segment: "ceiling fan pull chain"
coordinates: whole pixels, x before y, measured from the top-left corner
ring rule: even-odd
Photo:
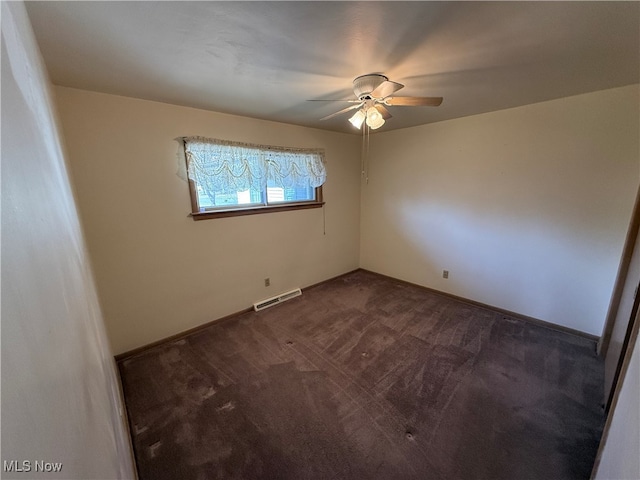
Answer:
[[[370,129],[369,125],[366,125],[366,143],[365,164],[365,181],[368,186],[369,180],[368,176],[369,164],[369,160],[368,155],[369,149],[370,133]]]
[[[365,153],[366,143],[365,139],[366,131],[366,125],[362,130],[362,135],[361,156],[361,174],[362,178],[365,178]]]

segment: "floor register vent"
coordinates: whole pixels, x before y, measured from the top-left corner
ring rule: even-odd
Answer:
[[[299,287],[293,290],[283,293],[277,296],[266,299],[253,304],[254,310],[259,311],[268,308],[272,306],[283,302],[290,299],[301,295],[302,293]]]

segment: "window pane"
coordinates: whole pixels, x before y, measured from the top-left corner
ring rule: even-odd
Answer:
[[[213,200],[209,198],[209,196],[205,194],[202,187],[199,184],[196,188],[198,202],[198,206],[201,208],[199,209],[215,207],[214,206]]]
[[[239,206],[257,205],[264,204],[262,197],[262,193],[258,190],[253,189],[234,192],[205,192],[201,186],[197,187],[198,204],[200,210]]]
[[[315,201],[315,189],[307,186],[291,187],[281,187],[273,186],[270,181],[267,188],[267,203],[290,202]]]

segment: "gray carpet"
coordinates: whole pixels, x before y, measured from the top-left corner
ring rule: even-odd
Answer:
[[[364,271],[358,271],[304,291],[302,296],[261,312],[244,314],[119,363],[140,479],[207,479],[588,479],[603,425],[602,398],[603,364],[596,356],[594,341],[535,325]]]

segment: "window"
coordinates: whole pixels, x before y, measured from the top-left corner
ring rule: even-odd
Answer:
[[[212,218],[306,208],[322,207],[322,185],[326,178],[323,150],[254,145],[197,137],[183,138],[186,157],[192,207],[192,215],[194,219]]]

